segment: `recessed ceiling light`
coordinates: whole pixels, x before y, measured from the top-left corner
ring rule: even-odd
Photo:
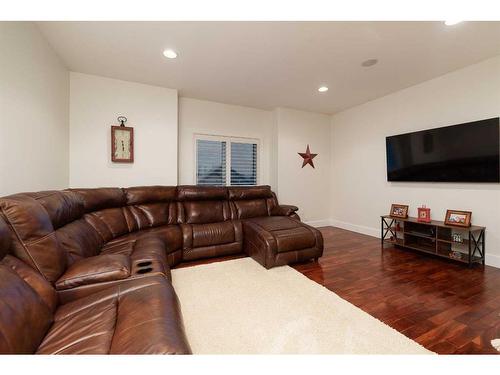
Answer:
[[[318,91],[321,92],[326,92],[328,91],[328,87],[326,86],[322,86],[318,88]]]
[[[462,22],[464,21],[458,20],[446,20],[448,21],[444,21],[445,25],[450,26],[452,26]]]
[[[369,59],[364,61],[360,64],[364,67],[370,67],[378,63],[378,60],[376,59]]]
[[[163,55],[168,58],[170,59],[174,59],[177,58],[178,55],[177,54],[174,50],[170,49],[167,49],[163,51]]]

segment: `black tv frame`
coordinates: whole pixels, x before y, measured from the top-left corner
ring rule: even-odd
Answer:
[[[422,130],[394,135],[386,137],[386,170],[388,182],[421,182],[444,183],[500,183],[500,117],[496,117],[487,119],[457,124],[441,127]],[[401,137],[444,130],[459,126],[480,126],[482,125],[496,126],[498,135],[497,140],[497,155],[485,159],[484,163],[488,163],[497,167],[496,174],[492,173],[492,178],[479,180],[466,180],[442,177],[440,178],[426,178],[426,176],[418,177],[418,169],[423,167],[417,165],[406,168],[406,170],[399,171],[390,171],[389,148],[391,138]],[[443,163],[455,165],[459,168],[467,168],[467,163],[470,164],[469,168],[473,168],[474,165],[477,165],[477,159],[475,162],[469,158],[461,159],[458,158],[452,161],[447,160],[440,163],[428,164],[424,166],[428,173],[433,170],[437,175]],[[485,168],[491,168],[486,165]]]

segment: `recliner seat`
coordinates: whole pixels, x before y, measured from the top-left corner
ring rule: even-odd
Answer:
[[[182,260],[187,261],[204,258],[237,254],[242,253],[243,247],[242,229],[240,220],[233,220],[228,200],[228,193],[226,188],[220,187],[211,187],[179,186],[178,191],[178,203],[179,221],[183,236],[183,251]]]

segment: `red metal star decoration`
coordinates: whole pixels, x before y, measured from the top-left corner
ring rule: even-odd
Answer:
[[[304,159],[303,161],[302,168],[308,164],[309,164],[314,168],[313,158],[317,156],[319,154],[314,154],[310,152],[310,149],[308,144],[305,153],[297,153]]]

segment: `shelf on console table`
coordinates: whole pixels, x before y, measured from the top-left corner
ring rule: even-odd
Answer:
[[[381,244],[383,249],[385,243],[422,252],[468,264],[470,267],[475,263],[482,263],[484,266],[485,258],[485,227],[475,225],[468,227],[462,227],[446,225],[444,222],[433,220],[428,223],[418,221],[417,218],[409,217],[405,219],[393,217],[389,215],[383,215],[381,218]],[[459,234],[462,241],[454,241],[452,235]]]

